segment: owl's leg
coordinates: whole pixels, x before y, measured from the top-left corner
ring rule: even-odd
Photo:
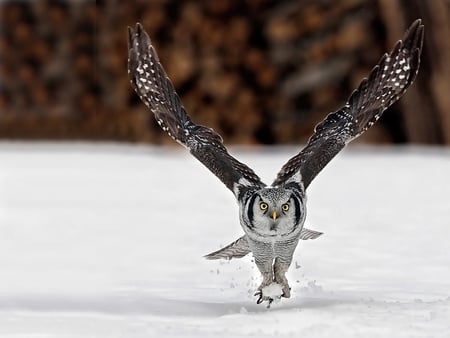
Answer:
[[[290,287],[288,283],[288,281],[285,275],[288,270],[289,267],[292,260],[292,259],[288,260],[280,259],[278,256],[275,260],[274,267],[273,265],[274,271],[274,278],[275,282],[281,285],[283,293],[282,296],[286,298],[290,298]]]
[[[263,288],[269,285],[273,282],[273,266],[272,268],[273,261],[274,260],[270,259],[264,262],[260,261],[257,259],[255,259],[255,262],[262,275],[263,279],[263,280],[261,284],[258,288],[258,292],[259,291]]]
[[[266,259],[265,261],[259,260],[255,258],[255,262],[257,266],[261,273],[263,279],[261,284],[258,288],[255,294],[258,298],[257,300],[257,304],[261,304],[264,301],[268,301],[268,308],[273,300],[273,298],[266,296],[263,289],[267,287],[273,283],[273,259]]]

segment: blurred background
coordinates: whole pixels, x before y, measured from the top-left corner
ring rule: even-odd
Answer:
[[[149,112],[132,90],[127,77],[127,42],[126,27],[140,21],[153,40],[163,64],[194,121],[212,127],[222,135],[226,143],[243,144],[285,144],[306,142],[316,124],[330,112],[338,109],[385,52],[390,50],[414,19],[422,17],[425,28],[425,43],[422,58],[422,65],[415,83],[403,98],[391,108],[375,126],[360,138],[360,142],[387,143],[450,144],[450,0],[320,0],[170,1],[67,0],[17,1],[0,0],[0,140],[97,140],[176,144],[160,130]]]

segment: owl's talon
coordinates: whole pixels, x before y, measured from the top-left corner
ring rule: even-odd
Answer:
[[[268,308],[270,308],[271,303],[275,300],[271,297],[263,296],[261,292],[257,292],[256,294],[255,292],[255,296],[259,295],[259,297],[256,302],[258,305],[266,301],[268,302],[267,307]]]
[[[271,297],[267,297],[261,296],[257,301],[257,303],[258,305],[264,302],[265,301],[267,301],[267,306],[265,306],[269,309],[271,305],[275,299]],[[279,299],[281,298],[276,298]]]
[[[262,293],[257,300],[256,302],[258,305],[262,303],[264,301],[262,295]]]
[[[270,305],[276,300],[280,300],[282,296],[283,298],[283,293],[280,285],[276,283],[272,283],[272,284],[266,286],[256,291],[254,295],[259,297],[258,298],[256,302],[258,304],[264,303],[262,302],[267,301],[267,308],[270,308]]]
[[[261,304],[263,301],[263,296],[261,291],[259,291],[257,292],[253,295],[258,297],[258,298],[256,302],[257,304]]]

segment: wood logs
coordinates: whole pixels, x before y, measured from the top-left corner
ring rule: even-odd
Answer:
[[[172,140],[164,134],[129,85],[126,69],[126,26],[141,22],[152,38],[164,66],[194,121],[212,127],[222,135],[227,143],[252,144],[299,143],[306,142],[315,125],[330,112],[339,108],[358,84],[370,71],[384,52],[390,50],[413,20],[421,17],[425,25],[425,42],[421,68],[417,80],[400,102],[394,105],[373,128],[361,137],[360,142],[408,142],[434,144],[450,144],[450,15],[449,1],[364,0],[274,1],[259,0],[237,1],[141,1],[129,2],[113,0],[95,1],[48,1],[4,1],[0,3],[0,138],[120,140],[173,144]]]

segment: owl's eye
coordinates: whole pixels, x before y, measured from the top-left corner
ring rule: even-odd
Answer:
[[[289,204],[283,204],[282,206],[282,210],[286,212],[287,211],[289,210]]]
[[[259,204],[261,210],[267,210],[268,208],[268,204],[264,202],[261,202],[260,205]]]

